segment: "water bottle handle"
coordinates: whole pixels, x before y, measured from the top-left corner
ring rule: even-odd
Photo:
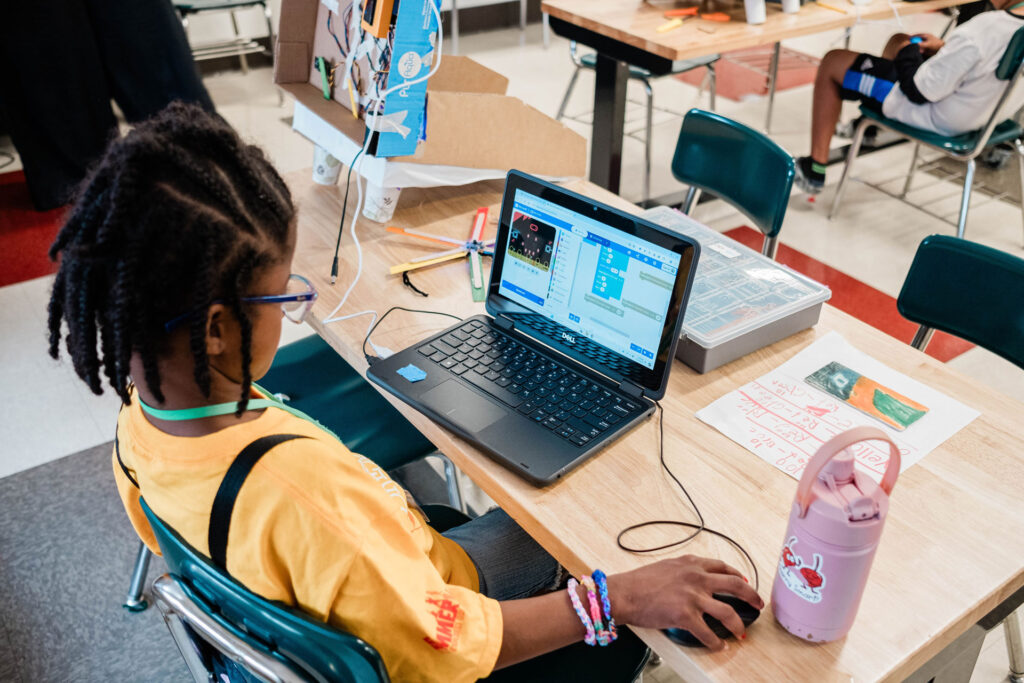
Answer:
[[[806,467],[798,485],[796,500],[800,508],[800,517],[804,517],[811,502],[813,485],[824,466],[835,456],[847,448],[862,441],[873,440],[881,440],[889,443],[890,457],[879,487],[888,495],[890,495],[900,471],[900,456],[899,449],[889,436],[876,427],[860,426],[837,435],[822,445]]]

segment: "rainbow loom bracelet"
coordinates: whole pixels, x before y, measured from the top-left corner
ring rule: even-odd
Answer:
[[[593,647],[596,643],[596,639],[594,627],[583,606],[576,590],[579,585],[575,578],[569,578],[567,586],[567,591],[574,609],[584,626],[586,631],[584,642]]]
[[[592,576],[598,588],[609,632],[613,641],[617,638],[617,630],[614,620],[612,616],[610,602],[608,594],[607,580],[604,572],[598,569],[594,571]]]
[[[596,634],[596,638],[599,645],[603,647],[607,645],[611,642],[610,633],[605,629],[601,615],[601,608],[598,602],[596,593],[597,589],[592,577],[588,575],[585,575],[580,577],[580,583],[586,588],[588,600]]]

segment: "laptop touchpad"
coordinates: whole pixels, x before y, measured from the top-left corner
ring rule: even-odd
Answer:
[[[508,414],[508,410],[497,406],[470,389],[453,380],[448,380],[423,394],[419,400],[424,404],[468,432],[479,432]]]

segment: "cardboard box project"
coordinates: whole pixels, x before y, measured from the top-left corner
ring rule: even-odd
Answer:
[[[466,183],[487,178],[501,178],[511,167],[550,178],[581,177],[586,173],[586,142],[581,136],[516,98],[505,95],[509,80],[466,57],[444,55],[437,72],[427,81],[418,105],[415,86],[390,93],[384,98],[379,137],[370,143],[373,157],[360,164],[360,173],[380,186],[423,186]],[[387,91],[393,72],[400,69],[411,80],[428,72],[437,56],[432,43],[434,19],[428,0],[402,0],[397,22],[388,39],[363,41],[362,51],[345,41],[350,4],[328,0],[282,0],[280,24],[275,53],[275,82],[297,99],[292,127],[347,164],[364,142],[366,106],[381,106],[371,97]],[[318,56],[337,68],[330,100],[325,99],[321,73],[313,63]],[[352,69],[353,93],[343,85],[343,53],[351,52],[357,66]],[[388,63],[388,74],[372,73],[370,63]],[[393,50],[397,58],[381,62],[379,50]],[[355,99],[362,118],[354,118],[350,106]]]

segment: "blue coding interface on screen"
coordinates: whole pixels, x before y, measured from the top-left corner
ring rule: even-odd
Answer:
[[[579,333],[630,360],[653,369],[681,256],[669,250],[611,227],[519,189],[515,194],[512,218],[499,287],[500,294]]]

